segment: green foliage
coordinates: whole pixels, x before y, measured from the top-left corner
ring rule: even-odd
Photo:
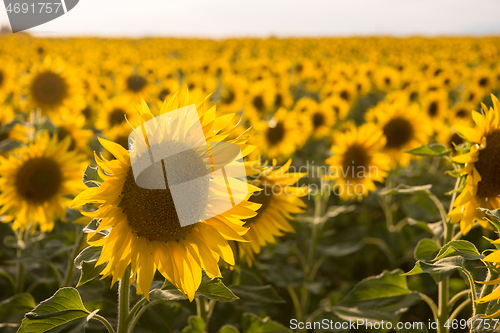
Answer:
[[[411,306],[420,301],[419,294],[410,290],[407,285],[406,278],[401,275],[401,270],[395,270],[391,272],[385,271],[380,275],[367,278],[358,283],[350,293],[340,301],[330,306],[329,309],[339,317],[344,319],[355,318],[366,318],[374,320],[382,320],[396,322],[402,313],[406,311]]]
[[[100,185],[103,181],[101,177],[100,177],[98,173],[97,168],[92,167],[89,165],[84,172],[83,176],[83,180],[84,184],[88,187],[99,187]]]
[[[420,156],[435,157],[448,155],[452,152],[451,151],[441,144],[437,143],[432,143],[428,144],[425,144],[419,147],[410,150],[405,152],[414,155]]]
[[[280,332],[292,332],[282,325],[272,320],[268,317],[264,318],[260,318],[260,317],[252,313],[244,313],[242,319],[242,325],[243,333],[257,333]]]
[[[84,332],[84,327],[89,320],[93,317],[98,310],[91,312],[87,310],[84,306],[77,290],[73,288],[67,287],[58,290],[52,297],[42,302],[31,311],[26,314],[18,331],[18,333],[38,332],[39,333],[51,331],[51,333],[60,332],[71,333]]]
[[[31,294],[25,293],[21,293],[23,294],[18,294],[11,297],[1,302],[0,303],[0,322],[6,322],[5,319],[13,315],[19,314],[23,314],[29,311],[35,307],[35,302]]]

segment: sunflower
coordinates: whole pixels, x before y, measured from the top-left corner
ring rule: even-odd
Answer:
[[[124,72],[126,74],[120,75],[117,79],[117,85],[120,93],[125,93],[129,97],[133,98],[137,98],[148,97],[153,85],[151,81],[151,76],[130,68]]]
[[[422,108],[434,125],[438,125],[440,120],[447,114],[448,107],[448,103],[447,94],[443,91],[439,91],[431,92],[426,94],[422,96],[423,99],[422,104]]]
[[[263,246],[276,243],[275,237],[283,236],[283,232],[295,232],[293,228],[286,219],[293,219],[292,214],[299,214],[304,212],[305,204],[300,198],[308,194],[307,187],[296,187],[292,186],[301,178],[305,176],[305,173],[287,172],[290,166],[292,161],[290,160],[280,168],[276,170],[276,160],[273,160],[273,165],[270,167],[264,166],[264,170],[259,172],[258,176],[251,180],[251,184],[262,189],[262,191],[256,192],[250,197],[249,201],[262,205],[258,211],[258,215],[247,220],[245,224],[250,230],[242,237],[249,242],[238,243],[240,260],[245,258],[248,265],[252,266],[255,261],[255,254],[259,254]]]
[[[96,127],[97,128],[102,130],[109,129],[115,126],[119,126],[128,122],[132,124],[136,116],[136,112],[131,99],[126,97],[118,96],[111,99],[107,100],[104,104],[102,108],[102,113],[97,116]]]
[[[342,120],[346,119],[349,113],[350,109],[349,103],[344,100],[338,96],[333,96],[326,99],[321,102],[321,105],[326,107],[328,109],[334,114],[336,120],[337,119]]]
[[[329,105],[324,103],[317,105],[316,103],[315,108],[309,109],[307,114],[310,118],[312,126],[313,137],[317,140],[321,139],[329,135],[332,129],[335,122],[335,114],[330,111]]]
[[[489,294],[484,296],[476,301],[478,303],[485,303],[493,301],[498,301],[500,298],[500,288],[497,288]],[[488,262],[497,264],[497,268],[500,261],[500,250],[496,249],[481,260]],[[486,282],[479,282],[486,285],[496,285],[500,284],[500,277]],[[500,310],[486,316],[481,318],[494,318],[500,316]],[[497,248],[500,243],[500,239],[490,242],[496,246]]]
[[[110,161],[95,156],[100,176],[104,180],[100,187],[89,188],[77,196],[70,207],[78,207],[88,203],[97,203],[101,205],[96,212],[82,211],[84,215],[99,219],[100,222],[96,232],[111,228],[109,235],[98,240],[89,240],[90,245],[103,246],[97,265],[107,263],[106,267],[102,272],[103,278],[112,275],[114,283],[123,277],[126,267],[131,264],[132,274],[128,282],[133,283],[137,278],[137,294],[143,294],[149,299],[149,291],[156,269],[192,301],[200,284],[203,269],[209,277],[221,276],[218,264],[220,258],[233,266],[235,257],[227,240],[244,241],[242,236],[247,231],[242,220],[253,217],[260,206],[247,200],[251,193],[260,189],[242,182],[239,186],[231,187],[232,191],[244,186],[250,192],[242,202],[222,214],[184,227],[180,225],[169,188],[162,190],[149,190],[137,186],[133,175],[128,151],[118,144],[100,138],[101,144],[117,159]],[[216,118],[215,107],[208,109],[204,100],[196,106],[207,142],[220,142],[225,140],[227,133],[220,133],[228,124],[233,115],[228,115]],[[176,92],[170,100],[166,100],[158,114],[152,113],[144,101],[142,104],[140,124],[159,115],[191,104],[188,90],[184,86],[180,92]],[[252,151],[254,147],[246,145],[242,138],[228,141],[240,146],[243,157]],[[199,189],[200,193],[204,191],[211,195],[221,189],[219,182]],[[179,132],[178,142],[189,144],[193,137]],[[196,155],[195,162],[202,157]],[[210,209],[207,205],[202,209]]]
[[[11,105],[5,105],[7,104],[1,105],[0,103],[0,143],[4,140],[9,139],[10,129],[5,126],[10,123],[14,120],[15,116],[15,113]]]
[[[178,81],[173,79],[171,79],[167,80],[161,81],[161,83],[155,86],[155,94],[158,99],[158,100],[163,101],[170,95],[179,90],[179,85]]]
[[[390,161],[386,155],[379,152],[384,148],[386,141],[382,131],[375,124],[367,123],[358,128],[352,127],[345,132],[334,133],[335,143],[331,150],[335,154],[327,159],[326,163],[330,165],[330,173],[325,178],[329,180],[336,180],[335,191],[343,200],[347,200],[355,198],[359,200],[368,195],[369,192],[375,190],[375,186],[374,181],[381,182],[387,177],[387,171],[390,170]]]
[[[226,112],[235,112],[242,109],[248,84],[246,80],[242,78],[231,75],[227,75],[222,81],[220,91],[220,111],[225,113]]]
[[[41,232],[49,232],[53,229],[55,216],[65,217],[66,209],[71,200],[66,196],[76,194],[82,187],[81,178],[84,168],[85,156],[68,150],[70,143],[69,137],[58,144],[56,136],[51,137],[47,131],[37,135],[35,142],[23,147],[11,151],[8,157],[0,157],[0,187],[3,191],[0,195],[0,215],[6,215],[4,222],[13,221],[13,230],[19,229],[23,230],[30,229],[32,233],[39,227]]]
[[[474,104],[472,103],[459,102],[453,106],[448,114],[448,119],[451,124],[460,124],[469,125],[472,123],[471,112],[472,111],[469,111],[474,109]]]
[[[269,112],[272,108],[274,104],[275,98],[275,92],[274,84],[268,80],[267,80],[252,84],[249,89],[246,102],[244,107],[245,111],[245,115],[252,123],[263,119]]]
[[[365,116],[367,120],[374,121],[381,128],[386,140],[384,148],[384,152],[391,158],[391,163],[393,167],[400,166],[404,167],[409,163],[411,156],[404,152],[420,146],[428,142],[429,138],[432,134],[432,129],[429,119],[419,111],[420,109],[416,103],[409,104],[398,102],[388,105],[384,102],[382,107],[378,106],[369,111]]]
[[[469,141],[472,145],[469,152],[453,157],[453,161],[464,164],[463,168],[459,170],[462,175],[467,176],[465,186],[461,193],[456,199],[453,205],[454,209],[449,214],[452,223],[456,223],[460,222],[461,231],[465,234],[471,229],[475,221],[479,222],[481,226],[488,227],[488,222],[483,219],[484,214],[477,209],[479,207],[491,209],[496,209],[500,208],[500,164],[498,160],[498,152],[500,148],[500,124],[499,103],[497,98],[491,95],[494,107],[489,109],[483,104],[484,115],[473,110],[472,117],[476,126],[472,128],[458,125],[456,127],[457,131]]]
[[[85,116],[82,114],[74,114],[67,111],[68,110],[64,110],[58,114],[51,117],[51,120],[56,127],[55,134],[60,142],[69,136],[70,142],[69,150],[76,150],[87,155],[93,155],[88,145],[93,136],[93,131],[89,129],[85,129]]]
[[[379,90],[384,91],[389,91],[400,87],[400,76],[399,72],[395,69],[388,67],[383,67],[374,72],[374,80],[375,84]]]
[[[80,110],[84,104],[82,88],[77,79],[73,71],[66,66],[60,58],[54,59],[49,57],[45,57],[42,63],[34,65],[31,70],[29,75],[26,76],[23,82],[22,94],[26,96],[26,101],[30,109],[41,108],[44,113],[48,114],[55,113],[64,108],[71,110]]]
[[[294,153],[300,140],[299,135],[296,134],[299,130],[297,120],[299,116],[296,112],[289,112],[285,109],[281,107],[275,114],[272,119],[267,122],[262,120],[254,125],[257,132],[257,136],[255,140],[255,145],[259,147],[266,156],[270,158],[275,158],[279,159],[288,157]]]
[[[0,104],[3,103],[7,96],[13,91],[14,87],[14,79],[16,71],[14,63],[6,60],[2,59],[2,64],[0,67]]]

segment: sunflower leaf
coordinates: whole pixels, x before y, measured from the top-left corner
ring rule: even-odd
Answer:
[[[83,304],[80,296],[77,290],[71,287],[66,287],[60,289],[50,298],[42,302],[31,311],[26,314],[17,333],[38,332],[60,332],[75,333],[84,332],[86,324],[97,311],[91,312],[86,309]]]
[[[429,144],[426,144],[416,148],[406,151],[406,153],[419,156],[430,156],[432,157],[449,155],[451,151],[444,146],[438,143],[433,143]]]
[[[99,274],[103,271],[106,266],[105,264],[100,264],[102,265],[96,266],[96,261],[89,262],[83,261],[79,264],[81,264],[81,274],[77,286],[78,287],[90,281],[99,276]]]
[[[351,292],[340,301],[333,304],[329,308],[334,314],[343,319],[350,318],[364,318],[376,320],[387,320],[393,322],[397,321],[400,315],[409,309],[408,308],[420,301],[420,295],[410,290],[407,286],[406,278],[402,275],[402,271],[398,269],[390,272],[386,271],[379,275],[367,278],[358,283]]]
[[[271,285],[259,286],[247,286],[241,285],[231,288],[232,292],[242,299],[250,302],[267,303],[286,303],[278,294]]]
[[[99,175],[97,169],[88,165],[83,175],[83,180],[84,184],[88,187],[99,187],[100,185],[103,181],[101,177]]]
[[[225,286],[219,278],[209,279],[208,277],[204,276],[200,285],[195,294],[195,297],[204,296],[210,299],[216,300],[220,302],[230,302],[239,299],[230,289]],[[161,289],[154,289],[150,291],[150,298],[168,300],[183,300],[187,299],[174,285],[167,281],[166,282]]]
[[[98,260],[102,250],[102,246],[89,246],[83,250],[78,254],[74,260],[74,263],[77,268],[80,269],[82,268],[81,265],[82,262],[91,262],[96,261]]]
[[[484,258],[485,256],[480,254],[475,245],[468,241],[464,240],[458,240],[454,241],[451,241],[442,247],[436,257],[431,261],[435,262],[441,259],[456,256],[458,255],[462,257],[467,260],[476,260]]]
[[[378,193],[381,195],[385,195],[398,194],[398,193],[402,194],[419,193],[424,194],[428,194],[430,189],[432,188],[432,184],[417,186],[410,186],[405,184],[401,184],[393,188],[389,188],[383,189]]]
[[[242,319],[242,325],[243,333],[253,333],[276,332],[291,332],[291,330],[280,324],[276,322],[271,320],[270,317],[261,318],[255,314],[251,313],[244,313]]]
[[[488,215],[487,219],[493,226],[496,230],[498,232],[500,232],[500,209],[491,210],[483,208],[478,208],[487,215]]]
[[[451,274],[457,269],[463,267],[464,262],[464,258],[460,256],[454,256],[441,259],[433,263],[430,263],[422,261],[421,260],[417,261],[413,269],[407,273],[401,274],[404,276],[416,275],[424,273],[430,274],[434,279],[437,283],[442,280]]]
[[[189,326],[186,326],[182,331],[182,333],[204,333],[205,331],[205,323],[202,318],[201,318],[197,316],[190,316],[188,320],[189,322]]]
[[[414,256],[416,260],[432,260],[437,254],[440,250],[440,248],[433,240],[426,238],[421,240],[420,240],[416,247],[414,252]]]
[[[23,294],[18,294],[11,297],[1,302],[0,303],[0,321],[5,322],[3,319],[6,317],[18,314],[23,314],[29,311],[35,307],[35,301],[32,295],[28,293],[21,293]]]
[[[218,333],[239,333],[238,329],[231,325],[224,325],[219,329]]]

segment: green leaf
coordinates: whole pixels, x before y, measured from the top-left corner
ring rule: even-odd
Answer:
[[[270,317],[262,318],[252,313],[244,313],[242,319],[242,325],[243,333],[260,333],[283,332],[291,332],[291,330],[280,324],[276,322],[271,320]]]
[[[33,310],[25,315],[18,333],[22,333],[35,332],[40,333],[50,331],[51,333],[58,332],[73,333],[80,332],[84,332],[84,327],[87,323],[97,311],[89,312],[84,306],[77,290],[71,287],[66,287],[60,289],[50,298],[42,302]]]
[[[340,243],[332,246],[327,247],[323,246],[318,247],[318,252],[322,254],[334,257],[341,257],[349,255],[358,251],[363,247],[365,241],[357,241],[353,242]]]
[[[272,286],[268,285],[262,286],[247,286],[241,285],[236,287],[231,288],[232,292],[240,298],[240,299],[253,302],[266,303],[286,303],[277,293]]]
[[[218,332],[219,333],[239,333],[238,329],[231,325],[223,325]]]
[[[203,296],[221,302],[230,302],[239,299],[230,289],[225,286],[219,278],[210,279],[204,275],[200,286],[195,294],[195,297]],[[154,289],[150,291],[150,298],[161,300],[175,301],[188,299],[173,285],[167,281],[161,289]]]
[[[421,146],[417,148],[412,149],[405,152],[413,155],[422,156],[432,156],[432,157],[448,155],[450,154],[451,150],[449,150],[444,146],[438,143],[433,143],[429,144],[426,144]]]
[[[393,322],[397,321],[400,315],[404,312],[411,306],[420,301],[419,294],[408,289],[405,277],[401,275],[402,271],[398,269],[391,272],[385,271],[380,275],[367,278],[358,283],[350,293],[339,302],[333,305],[330,310],[336,315],[342,319],[346,320],[356,318],[361,318],[377,320],[387,320]]]
[[[76,287],[78,287],[90,281],[99,276],[99,274],[103,271],[106,266],[105,264],[102,264],[98,266],[95,266],[96,262],[94,261],[90,262],[82,261],[81,264],[81,273],[80,278]]]
[[[437,283],[442,280],[446,277],[450,275],[453,271],[459,268],[463,267],[464,262],[464,258],[457,256],[446,258],[437,261],[434,263],[429,263],[419,260],[411,271],[404,274],[402,276],[416,275],[420,274],[425,273],[431,274]]]
[[[205,331],[205,325],[204,321],[200,317],[194,316],[190,316],[188,320],[189,321],[189,325],[182,330],[182,333],[204,333]]]
[[[18,314],[23,314],[29,311],[35,307],[35,303],[34,299],[32,295],[28,293],[21,293],[23,294],[18,294],[11,297],[1,302],[0,303],[0,322],[3,322],[3,318],[13,315]]]
[[[382,189],[379,193],[380,195],[401,194],[408,194],[413,193],[428,194],[430,189],[432,188],[432,184],[417,186],[410,186],[405,184],[401,184],[393,188],[388,188]]]
[[[420,240],[416,247],[414,252],[414,256],[416,260],[432,260],[440,250],[440,247],[433,240],[425,238],[425,239]]]
[[[99,187],[103,181],[101,177],[99,175],[97,169],[88,165],[83,175],[83,180],[84,184],[88,187]]]
[[[74,262],[75,266],[79,269],[81,269],[81,263],[84,262],[91,262],[96,261],[98,260],[102,250],[102,246],[94,247],[96,246],[89,246],[83,250],[78,254],[74,260]]]
[[[480,254],[475,245],[468,241],[464,240],[458,240],[454,241],[451,241],[443,246],[436,257],[433,260],[434,262],[444,258],[455,256],[459,255],[460,256],[467,260],[476,260],[484,258],[485,256]]]
[[[500,209],[491,210],[483,208],[478,208],[482,211],[488,216],[487,218],[490,223],[491,223],[498,233],[500,233]]]

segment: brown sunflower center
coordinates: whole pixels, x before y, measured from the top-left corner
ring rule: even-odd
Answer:
[[[448,144],[449,147],[454,148],[454,145],[458,145],[457,146],[463,143],[464,142],[462,138],[456,133],[454,133],[450,138]]]
[[[68,150],[73,150],[76,148],[76,144],[74,139],[68,129],[64,127],[59,127],[57,130],[57,137],[59,141],[61,141],[65,138],[69,136],[71,142],[69,147]]]
[[[500,129],[486,135],[486,148],[479,151],[478,161],[474,164],[482,179],[478,184],[477,191],[477,195],[481,198],[486,198],[500,195],[500,153],[499,155],[500,147]]]
[[[123,147],[128,150],[128,136],[124,136],[122,135],[118,137],[114,140],[114,141],[119,144]]]
[[[466,109],[462,108],[456,111],[456,117],[461,118],[466,118],[469,114],[469,113]]]
[[[228,89],[224,95],[221,100],[223,104],[229,104],[233,102],[235,98],[235,96],[234,92],[230,89]]]
[[[428,108],[428,113],[430,117],[435,117],[437,115],[438,111],[438,103],[434,101],[432,102],[431,102]]]
[[[134,232],[151,240],[158,240],[167,242],[177,240],[184,237],[194,228],[195,224],[181,227],[170,188],[167,183],[166,189],[148,189],[139,187],[134,179],[132,170],[130,168],[123,188],[121,204],[124,212],[127,216],[128,222]],[[201,172],[206,166],[201,157],[193,153],[183,153],[182,161],[177,160],[175,156],[167,159],[165,163],[172,163],[168,166],[170,175],[175,174],[177,179],[197,179],[196,184],[185,187],[183,195],[190,198],[190,209],[189,214],[193,214],[196,219],[201,218],[206,206],[209,188],[209,182],[207,177],[199,178]],[[141,177],[148,177],[148,171],[152,166],[141,173],[136,181],[141,184],[147,182],[147,178],[141,180]],[[165,181],[167,177],[164,169],[163,173]]]
[[[2,84],[4,79],[4,75],[2,71],[0,71],[0,87]]]
[[[83,115],[84,115],[86,119],[89,119],[91,117],[92,113],[92,108],[91,110],[90,106],[85,107],[82,111],[81,111]]]
[[[254,97],[252,101],[253,106],[260,112],[263,111],[264,107],[264,104],[263,97],[259,95],[258,95]]]
[[[120,125],[121,123],[125,121],[124,115],[127,113],[122,109],[120,108],[115,108],[109,113],[108,117],[108,121],[111,127],[116,125]]]
[[[62,77],[55,73],[51,72],[45,72],[36,76],[32,85],[31,91],[35,99],[39,102],[49,104],[59,104],[63,101],[66,96],[67,92],[67,86],[65,81]]]
[[[276,94],[275,98],[274,105],[276,108],[281,108],[279,107],[283,106],[283,97],[281,93],[277,93],[279,94]]]
[[[266,135],[267,142],[271,145],[276,145],[280,143],[283,139],[285,135],[285,128],[282,122],[277,122],[275,126],[274,127],[270,127],[267,132]]]
[[[145,87],[147,83],[146,79],[139,75],[132,75],[127,78],[126,84],[127,82],[127,89],[133,92],[139,92]]]
[[[161,101],[165,101],[163,100],[171,93],[170,89],[166,88],[163,88],[158,95],[158,97]]]
[[[20,168],[17,174],[15,182],[18,193],[25,199],[30,202],[39,203],[50,200],[58,191],[63,181],[62,175],[58,163],[51,159],[46,157],[38,157],[26,161]]]
[[[489,79],[486,77],[484,77],[480,79],[479,82],[479,86],[483,87],[483,88],[487,86],[488,86],[489,82]]]
[[[313,115],[313,125],[315,129],[323,125],[324,125],[325,121],[325,117],[324,116],[321,112],[318,112]]]
[[[348,91],[344,90],[343,89],[340,93],[340,96],[343,100],[348,101],[350,100],[350,93]]]
[[[354,144],[348,148],[343,157],[342,170],[342,174],[348,179],[358,179],[363,177],[360,177],[360,172],[365,173],[369,165],[371,159],[364,147],[358,144]]]
[[[383,128],[383,132],[386,137],[387,141],[385,147],[390,149],[395,148],[399,148],[403,146],[409,142],[413,136],[413,127],[410,122],[406,119],[401,117],[397,117],[390,120]]]

